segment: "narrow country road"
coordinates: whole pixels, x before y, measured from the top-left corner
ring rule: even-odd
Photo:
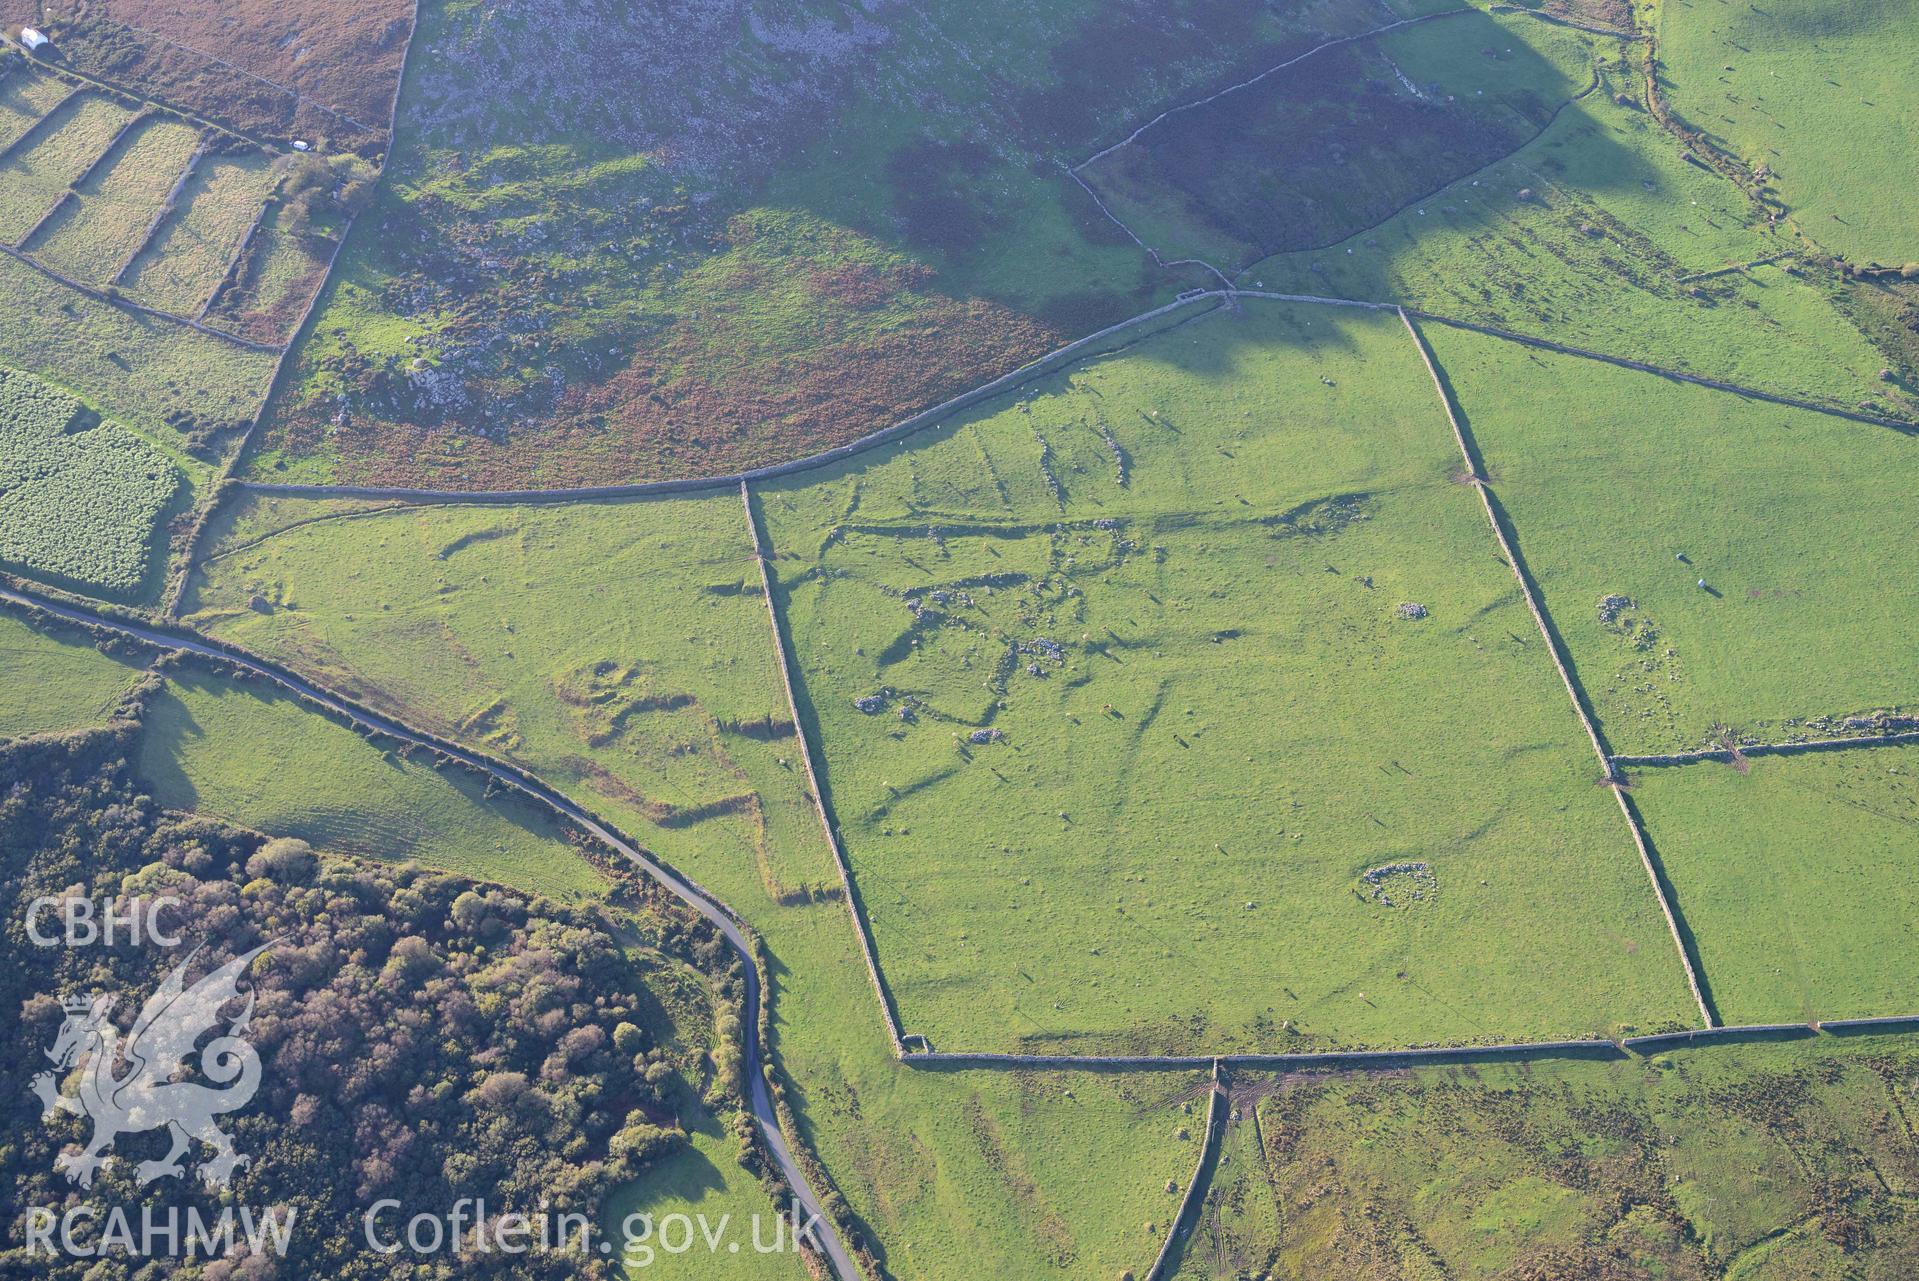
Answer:
[[[787,1145],[764,1075],[759,1031],[762,994],[758,969],[748,940],[729,910],[696,885],[652,860],[645,852],[623,839],[580,806],[533,775],[471,753],[313,685],[301,678],[214,643],[142,626],[0,587],[0,599],[85,626],[108,630],[159,649],[212,659],[239,667],[387,737],[436,751],[479,771],[554,810],[618,852],[712,923],[738,954],[744,970],[746,997],[742,1020],[743,1069],[751,1094],[751,1107],[769,1149],[807,1216],[815,1220],[812,1236],[840,1281],[860,1281],[861,1276]]]

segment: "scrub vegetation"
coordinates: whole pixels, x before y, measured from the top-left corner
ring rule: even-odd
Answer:
[[[1919,1244],[1910,1191],[1919,1177],[1919,1151],[1907,1121],[1919,1066],[1909,1037],[1805,1040],[1696,1048],[1605,1062],[1551,1061],[1354,1075],[1237,1076],[1226,1152],[1178,1276],[1187,1281],[1268,1277],[1290,1281],[1413,1281],[1417,1278],[1735,1278],[1780,1281],[1845,1276],[1887,1281],[1904,1274]]]
[[[0,565],[95,592],[124,597],[139,592],[154,568],[164,518],[182,487],[184,477],[165,453],[139,436],[99,416],[69,396],[26,374],[0,370]]]

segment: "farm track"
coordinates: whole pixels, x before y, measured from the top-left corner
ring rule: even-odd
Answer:
[[[663,863],[601,819],[531,773],[409,725],[331,691],[265,659],[194,633],[178,634],[136,624],[0,587],[0,601],[46,614],[95,632],[107,631],[155,649],[224,664],[264,680],[348,722],[356,729],[438,754],[540,803],[623,857],[717,928],[740,960],[746,991],[742,1020],[743,1073],[751,1083],[751,1108],[775,1161],[807,1213],[817,1219],[816,1237],[841,1281],[858,1281],[860,1275],[787,1145],[767,1083],[760,1042],[762,981],[753,946],[734,913],[695,881]]]

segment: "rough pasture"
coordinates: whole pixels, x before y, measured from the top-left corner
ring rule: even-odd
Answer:
[[[1915,648],[1919,593],[1905,567],[1915,525],[1906,495],[1919,485],[1919,436],[1808,411],[1773,406],[1602,364],[1539,352],[1442,326],[1427,326],[1428,337],[1456,395],[1605,736],[1621,754],[1664,752],[1717,744],[1799,740],[1854,733],[1919,698],[1919,648]]]
[[[412,22],[407,0],[247,0],[210,6],[190,0],[55,0],[47,14],[64,54],[85,70],[251,134],[289,140],[295,138],[374,153],[387,148],[387,123]]]
[[[1103,155],[1083,171],[1121,218],[1168,259],[1199,255],[1229,272],[1268,255],[1334,244],[1518,148],[1540,133],[1569,99],[1590,86],[1592,59],[1605,50],[1592,36],[1470,11],[1320,52],[1285,71],[1154,125],[1132,142]]]
[[[431,8],[422,24],[398,147],[367,235],[350,248],[252,470],[263,476],[471,488],[578,485],[730,470],[808,453],[872,430],[1012,368],[1062,342],[1165,300],[1197,277],[1159,272],[1062,171],[1128,121],[1321,42],[1428,6],[1345,0],[1286,15],[1208,0],[1163,4],[868,6],[840,0],[781,6],[704,1],[673,12],[573,0],[538,14],[492,3]]]

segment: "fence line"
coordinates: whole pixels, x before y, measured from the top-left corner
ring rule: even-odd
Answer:
[[[51,207],[36,221],[28,231],[15,242],[16,247],[24,252],[27,248],[70,203],[78,200],[79,196],[72,186],[63,190]]]
[[[49,266],[41,260],[14,247],[0,243],[0,253],[19,261],[64,286],[112,307],[141,314],[156,320],[172,323],[239,347],[267,354],[279,354],[283,348],[254,342],[200,323],[190,318],[150,307],[122,296],[116,297],[99,288],[77,280]]]
[[[203,321],[231,283],[236,285],[267,213],[274,203],[274,192],[270,191],[269,196],[260,202],[248,227],[229,257],[221,276],[196,312],[196,318]],[[279,167],[282,179],[287,166],[284,162]],[[276,188],[280,179],[276,179]]]
[[[180,571],[160,614],[166,621],[178,620],[200,546],[226,488],[245,459],[254,438],[274,402],[287,369],[288,363],[332,282],[335,266],[359,218],[350,221],[333,245],[319,282],[279,351],[261,407],[247,427],[223,470],[210,500],[204,505],[185,542]],[[413,20],[399,68],[390,116],[388,141],[375,182],[383,180],[391,158],[401,93],[418,29],[420,0],[413,0]]]
[[[380,736],[419,744],[458,763],[488,773],[596,833],[605,832],[640,851],[657,878],[692,891],[706,904],[738,925],[734,911],[686,873],[670,865],[533,774],[479,748],[460,744],[400,721],[241,647],[177,625],[134,623],[99,613],[93,603],[66,604],[32,595],[32,585],[0,573],[0,605],[19,611],[40,626],[47,618],[99,637],[129,638],[143,645],[230,664],[281,686],[331,716],[341,717]],[[949,1069],[994,1068],[1099,1071],[1129,1070],[1152,1071],[1205,1069],[1208,1065],[1275,1070],[1317,1067],[1380,1069],[1439,1062],[1625,1053],[1645,1044],[1707,1042],[1806,1029],[1829,1033],[1876,1028],[1905,1028],[1919,1035],[1919,1013],[1788,1024],[1739,1025],[1678,1031],[1624,1039],[1557,1040],[1371,1050],[1334,1050],[1276,1054],[1144,1055],[1075,1056],[989,1052],[909,1052],[898,1056],[906,1066]]]
[[[1469,6],[1400,20],[1348,36],[1332,39],[1236,83],[1197,100],[1169,108],[1133,130],[1129,135],[1071,167],[1072,172],[1089,166],[1110,154],[1134,142],[1142,135],[1172,116],[1202,107],[1220,98],[1246,88],[1331,48],[1372,39],[1398,29],[1448,17],[1465,15],[1477,11]]]
[[[818,454],[742,472],[612,485],[510,490],[447,490],[390,486],[280,483],[242,479],[237,482],[252,493],[295,498],[349,498],[424,503],[475,504],[548,504],[696,493],[793,475],[842,461],[859,453],[903,439],[977,403],[1057,371],[1060,366],[1087,357],[1092,346],[1190,307],[1195,310],[1182,324],[1243,298],[1399,313],[1566,355],[1602,362],[1742,396],[1908,432],[1919,431],[1919,424],[1795,399],[1529,336],[1393,303],[1233,287],[1189,290],[1174,300],[1115,323],[1054,350],[1017,369],[895,423]],[[1142,339],[1095,354],[1111,355]]]
[[[1195,1210],[1205,1194],[1201,1186],[1208,1182],[1206,1175],[1210,1161],[1215,1163],[1223,1141],[1225,1105],[1230,1101],[1223,1084],[1221,1064],[1216,1058],[1212,1063],[1212,1077],[1204,1138],[1195,1170],[1154,1262],[1146,1274],[1146,1281],[1168,1281],[1167,1267],[1181,1238],[1190,1232]]]
[[[806,725],[800,715],[794,681],[794,669],[785,640],[773,592],[773,584],[767,561],[767,551],[754,510],[749,486],[743,479],[738,486],[765,599],[775,652],[812,798],[839,875],[849,915],[860,944],[868,973],[896,1056],[905,1055],[905,1039],[889,992],[882,977],[875,946],[863,914],[848,859],[837,830],[829,814],[809,744]]]
[[[11,142],[0,148],[0,166],[11,161],[16,152],[36,144],[40,133],[55,115],[82,94],[90,91],[90,86],[80,85],[75,87],[51,107]],[[72,83],[62,78],[62,83]]]
[[[1489,484],[1480,467],[1472,443],[1424,339],[1403,307],[1398,313],[1429,374],[1447,416],[1467,470],[1467,478],[1477,492],[1497,542],[1515,576],[1522,595],[1603,770],[1605,780],[1619,804],[1673,940],[1692,994],[1707,1028],[1715,1022],[1675,912],[1671,904],[1640,821],[1619,787],[1610,753],[1588,711],[1566,657],[1561,652],[1543,608],[1535,594],[1522,561],[1501,520]]]
[[[1679,766],[1704,761],[1730,762],[1743,758],[1758,756],[1788,755],[1895,745],[1919,742],[1919,730],[1880,734],[1787,742],[1768,743],[1667,754],[1616,756],[1612,758],[1614,765],[1622,767],[1654,767]]]
[[[1816,1025],[1822,1032],[1841,1033],[1876,1028],[1903,1028],[1919,1032],[1919,1014],[1883,1016],[1835,1020],[1822,1020]]]
[[[1651,364],[1625,357],[1610,355],[1480,323],[1428,312],[1412,307],[1401,307],[1402,312],[1414,317],[1556,353],[1592,360],[1773,404],[1820,413],[1910,433],[1919,431],[1919,425],[1903,419],[1835,406],[1761,390]]]
[[[117,22],[120,26],[190,53],[279,91],[301,103],[306,103],[357,128],[371,132],[377,131],[377,126],[367,124],[296,89],[258,74],[196,47],[127,22]]]
[[[1703,1042],[1744,1040],[1759,1037],[1815,1037],[1819,1030],[1815,1024],[1768,1024],[1712,1027],[1626,1038],[1619,1043],[1624,1049],[1641,1054],[1650,1054],[1662,1049]]]
[[[390,499],[408,502],[491,504],[544,504],[648,497],[728,489],[743,483],[771,480],[819,468],[907,437],[973,405],[1055,372],[1059,367],[1087,355],[1090,347],[1188,308],[1194,309],[1193,319],[1216,310],[1228,292],[1215,290],[1186,295],[1066,344],[990,382],[968,390],[901,421],[825,451],[799,459],[735,473],[626,484],[531,490],[437,490],[401,487],[282,484],[244,480],[239,482],[250,492],[280,497]],[[1121,347],[1095,354],[1108,355],[1125,348]]]
[[[970,1067],[1121,1072],[1201,1069],[1212,1063],[1255,1070],[1282,1070],[1301,1067],[1332,1066],[1378,1069],[1429,1062],[1466,1061],[1515,1057],[1580,1056],[1619,1051],[1620,1043],[1605,1038],[1366,1050],[1358,1049],[1269,1053],[1252,1052],[1184,1055],[1104,1055],[1024,1054],[1013,1052],[911,1052],[901,1057],[909,1066],[955,1069]]]
[[[202,130],[197,146],[140,238],[110,280],[110,284],[118,286],[132,269],[133,265],[152,243],[166,219],[174,212],[186,185],[198,170],[216,135],[210,131]]]
[[[1194,266],[1202,268],[1220,281],[1229,293],[1233,288],[1233,279],[1210,262],[1200,258],[1186,258],[1171,260],[1164,258],[1156,248],[1147,242],[1107,204],[1103,198],[1081,175],[1076,168],[1066,167],[1065,174],[1082,189],[1105,217],[1117,227],[1151,258],[1154,264],[1163,271],[1177,267]]]

